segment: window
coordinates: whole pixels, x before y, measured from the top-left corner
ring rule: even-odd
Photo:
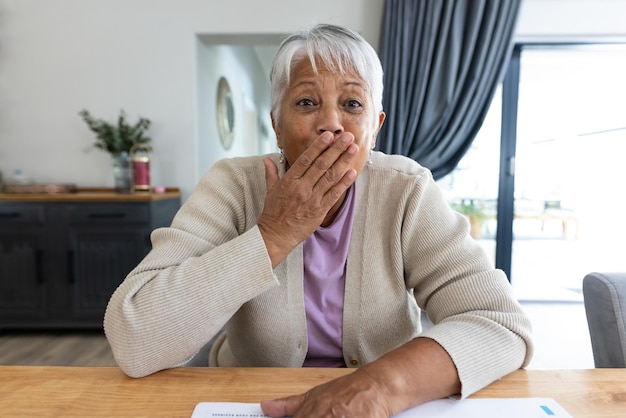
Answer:
[[[626,270],[619,241],[626,235],[626,219],[623,218],[626,196],[622,180],[626,177],[620,163],[626,153],[626,47],[623,45],[518,45],[519,60],[511,65],[520,65],[509,70],[516,82],[512,84],[518,91],[507,96],[506,90],[511,84],[504,84],[505,97],[511,97],[516,102],[508,107],[517,110],[512,118],[506,119],[501,129],[499,119],[504,104],[498,92],[491,106],[491,109],[470,151],[467,154],[454,172],[439,182],[449,195],[451,203],[465,209],[469,204],[481,215],[479,232],[474,235],[498,264],[496,248],[508,251],[510,265],[498,266],[506,270],[520,300],[582,300],[581,283],[584,275],[591,271]],[[497,214],[499,192],[512,200],[508,213]],[[499,167],[510,170],[514,177],[507,187]],[[512,226],[509,234],[495,234],[499,222]],[[500,132],[511,128],[506,126],[506,120],[513,124],[515,135],[501,135]],[[512,148],[514,157],[499,155],[501,149]],[[498,179],[499,189],[493,182]]]

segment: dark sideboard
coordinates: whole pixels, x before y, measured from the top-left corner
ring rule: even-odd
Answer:
[[[119,194],[110,189],[79,189],[74,193],[50,194],[0,194],[0,329],[101,329],[106,304],[115,289],[151,248],[150,233],[156,228],[169,225],[181,204],[181,192],[177,189],[166,189],[164,193],[145,193]]]

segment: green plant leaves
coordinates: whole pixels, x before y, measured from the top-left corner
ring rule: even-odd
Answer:
[[[116,123],[114,124],[104,120],[94,118],[87,110],[82,109],[79,114],[91,131],[96,134],[96,141],[93,146],[109,153],[114,154],[122,152],[128,152],[133,145],[139,143],[146,144],[151,141],[151,138],[145,134],[151,125],[151,120],[142,117],[134,124],[129,124],[125,111],[121,110]]]

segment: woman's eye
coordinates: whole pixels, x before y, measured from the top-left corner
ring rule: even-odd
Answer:
[[[311,106],[314,104],[312,100],[310,99],[302,99],[297,102],[298,107],[299,106]]]
[[[362,107],[362,103],[357,100],[349,100],[346,102],[346,106],[350,108],[358,108]]]

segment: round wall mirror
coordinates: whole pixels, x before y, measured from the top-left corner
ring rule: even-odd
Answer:
[[[217,123],[220,140],[224,148],[227,150],[231,148],[234,137],[235,119],[235,109],[230,88],[227,80],[223,77],[221,77],[218,82],[217,97]]]

